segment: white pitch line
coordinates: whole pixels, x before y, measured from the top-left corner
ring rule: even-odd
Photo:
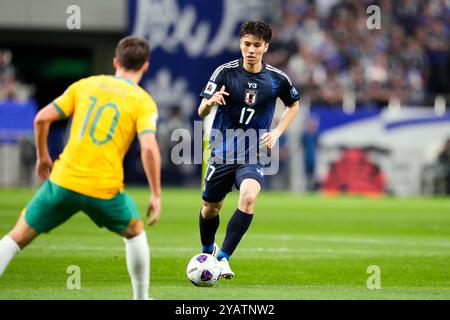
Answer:
[[[369,250],[333,248],[301,248],[279,247],[255,247],[251,248],[239,248],[239,252],[248,253],[262,253],[298,255],[297,258],[304,254],[320,255],[325,254],[328,256],[334,255],[334,256],[350,254],[352,255],[367,256],[446,256],[450,255],[448,252],[430,252],[418,253],[414,251],[410,253],[404,252],[400,253],[396,251],[392,252],[384,250]],[[47,250],[56,251],[82,251],[121,252],[125,252],[125,248],[116,246],[106,247],[108,246],[54,246],[56,245],[46,246],[33,246],[27,249],[27,251]],[[194,253],[198,251],[198,249],[193,247],[151,247],[151,251],[167,253],[190,253]],[[289,258],[293,256],[288,256],[285,258]]]
[[[439,248],[450,248],[450,241],[440,239],[438,240],[423,239],[423,241],[412,240],[404,239],[406,238],[390,239],[374,238],[357,236],[353,237],[338,236],[304,235],[274,235],[252,234],[245,237],[252,238],[285,241],[305,241],[318,242],[341,243],[378,244],[387,244],[411,246],[411,245],[418,246],[429,246]]]

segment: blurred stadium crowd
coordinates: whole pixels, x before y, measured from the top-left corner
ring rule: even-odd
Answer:
[[[288,73],[302,95],[302,101],[308,101],[311,107],[341,108],[347,98],[351,96],[357,109],[370,108],[385,108],[394,99],[404,106],[433,106],[437,95],[450,102],[450,0],[444,0],[293,0],[279,0],[280,10],[271,19],[273,34],[271,46],[265,57],[266,62]],[[181,106],[173,105],[158,127],[163,159],[163,179],[166,184],[180,185],[189,180],[189,176],[195,175],[192,167],[174,165],[170,160],[171,143],[169,138],[173,129],[191,126],[192,119],[184,116],[180,110]],[[34,92],[34,86],[20,82],[20,73],[14,66],[13,53],[7,48],[0,48],[0,101],[26,101]],[[307,190],[316,190],[315,174],[316,150],[318,146],[318,124],[315,119],[307,119],[304,125],[303,135],[297,138],[305,156],[303,163]],[[287,140],[283,135],[280,140],[280,174],[276,177],[267,179],[268,185],[278,189],[286,188],[286,182],[290,177],[289,164],[290,153]],[[450,167],[449,144],[442,141],[443,150],[437,158],[442,168],[448,194],[450,194]],[[367,20],[371,13],[367,12],[367,7],[374,4],[380,7],[381,29],[368,29]],[[55,155],[59,154],[61,142],[55,143],[50,142],[48,147],[57,146]],[[130,166],[137,166],[133,159]],[[58,137],[64,136],[60,131]]]
[[[386,106],[392,97],[398,98],[402,105],[431,105],[435,94],[439,93],[448,95],[450,88],[450,2],[445,0],[404,0],[392,1],[388,0],[374,1],[348,0],[284,0],[282,8],[282,13],[273,23],[273,40],[267,62],[287,72],[303,94],[313,103],[332,107],[341,106],[346,93],[355,95],[356,106]],[[365,11],[370,4],[378,4],[381,10],[381,29],[370,30],[366,25],[369,14]]]
[[[274,16],[272,23],[273,37],[270,50],[266,56],[266,62],[287,72],[303,94],[311,103],[334,107],[341,106],[345,94],[350,93],[355,95],[358,106],[386,106],[392,97],[398,97],[403,105],[431,105],[436,94],[443,94],[449,97],[450,91],[450,2],[446,0],[400,0],[396,1],[384,0],[281,0],[280,13]],[[23,100],[33,94],[33,87],[20,82],[12,61],[12,53],[6,47],[0,50],[0,100],[11,99]],[[382,28],[371,30],[367,27],[367,7],[373,3],[380,7]]]

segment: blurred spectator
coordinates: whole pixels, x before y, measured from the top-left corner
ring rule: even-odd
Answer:
[[[264,182],[264,188],[278,190],[288,189],[289,185],[291,179],[289,167],[289,160],[290,156],[288,135],[284,134],[279,137],[278,143],[279,151],[278,153],[271,153],[271,157],[272,161],[278,161],[278,170],[277,174],[273,175],[266,175]],[[275,119],[274,123],[278,123],[279,119]]]
[[[309,17],[303,22],[302,26],[298,29],[297,36],[297,40],[304,46],[306,46],[315,50],[320,47],[321,43],[325,41],[325,32],[320,28],[319,23],[316,19]]]
[[[326,85],[320,87],[320,92],[319,90],[321,101],[319,102],[323,105],[332,106],[339,106],[342,104],[342,100],[344,92],[344,88],[339,80],[337,68],[336,64],[330,64],[327,70],[328,74]]]
[[[304,170],[306,178],[306,187],[307,191],[314,191],[317,189],[316,172],[316,156],[318,144],[318,133],[319,123],[317,119],[313,117],[309,117],[306,121],[305,129],[302,136],[302,142],[304,158]]]
[[[171,141],[171,137],[174,130],[179,129],[185,129],[191,131],[191,126],[187,120],[183,116],[180,106],[174,105],[169,108],[166,119],[160,119],[158,126],[158,140],[160,143],[162,166],[162,175],[163,183],[171,185],[184,185],[188,176],[191,172],[193,168],[192,166],[184,165],[183,166],[174,164],[171,158],[172,149],[180,141]]]
[[[9,51],[4,50],[0,50],[0,80],[2,80],[5,75],[8,74],[14,74],[14,69],[12,65],[10,64],[11,60],[11,52]]]
[[[442,168],[442,172],[444,173],[445,177],[443,177],[445,181],[445,192],[448,196],[450,193],[450,137],[446,142],[445,146],[439,154],[438,159],[438,164],[443,167]]]
[[[279,35],[280,27],[276,25],[273,25],[272,30],[272,37],[273,39],[270,44],[270,50],[266,53],[265,58],[265,62],[277,68],[285,68],[288,61],[290,57],[296,50],[296,43],[294,40],[282,41]]]
[[[449,40],[450,34],[448,29],[446,29],[445,24],[437,17],[432,19],[428,25],[428,31],[426,40],[426,44],[430,59],[430,73],[429,92],[435,93],[444,92],[445,90],[449,90],[448,68],[449,58]]]
[[[0,101],[5,100],[9,100],[26,101],[29,97],[32,91],[31,87],[21,83],[17,80],[16,75],[15,68],[11,65],[12,56],[11,52],[7,50],[0,50]]]
[[[307,95],[311,99],[317,99],[320,86],[324,85],[326,80],[326,69],[308,47],[299,45],[297,54],[292,57],[288,63],[287,69],[290,76],[301,92]]]
[[[26,186],[30,186],[33,184],[34,176],[34,172],[36,160],[36,151],[33,138],[31,137],[26,137],[20,141],[20,177],[21,185]]]
[[[400,0],[394,2],[394,6],[393,10],[398,22],[403,26],[408,33],[412,33],[417,23],[417,17],[419,10],[418,1],[414,0]]]

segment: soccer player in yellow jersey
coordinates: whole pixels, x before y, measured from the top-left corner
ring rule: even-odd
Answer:
[[[114,76],[104,75],[94,76],[80,80],[71,85],[65,92],[37,114],[34,121],[34,129],[37,152],[36,172],[40,179],[46,180],[38,192],[24,209],[15,227],[0,242],[0,277],[14,256],[19,252],[41,233],[49,232],[79,211],[83,211],[100,227],[105,227],[123,237],[125,242],[127,268],[130,275],[135,299],[148,299],[150,264],[150,254],[143,222],[139,218],[138,211],[134,202],[124,190],[123,175],[123,158],[137,133],[141,147],[141,159],[151,190],[151,195],[148,205],[147,216],[153,215],[148,224],[153,225],[160,217],[160,156],[159,149],[155,136],[158,112],[155,101],[137,84],[150,65],[148,61],[150,52],[148,43],[140,38],[131,36],[123,39],[118,44],[113,62],[116,71]],[[47,138],[51,122],[72,116],[72,122],[69,140],[58,160],[53,164],[48,152]]]

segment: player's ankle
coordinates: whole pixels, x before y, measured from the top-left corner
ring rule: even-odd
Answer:
[[[214,248],[214,243],[208,246],[202,246],[202,250],[204,254],[205,253],[211,254],[213,252]]]
[[[220,250],[219,254],[217,258],[220,262],[224,257],[227,261],[228,259],[229,261],[230,255],[225,252],[221,250]]]

